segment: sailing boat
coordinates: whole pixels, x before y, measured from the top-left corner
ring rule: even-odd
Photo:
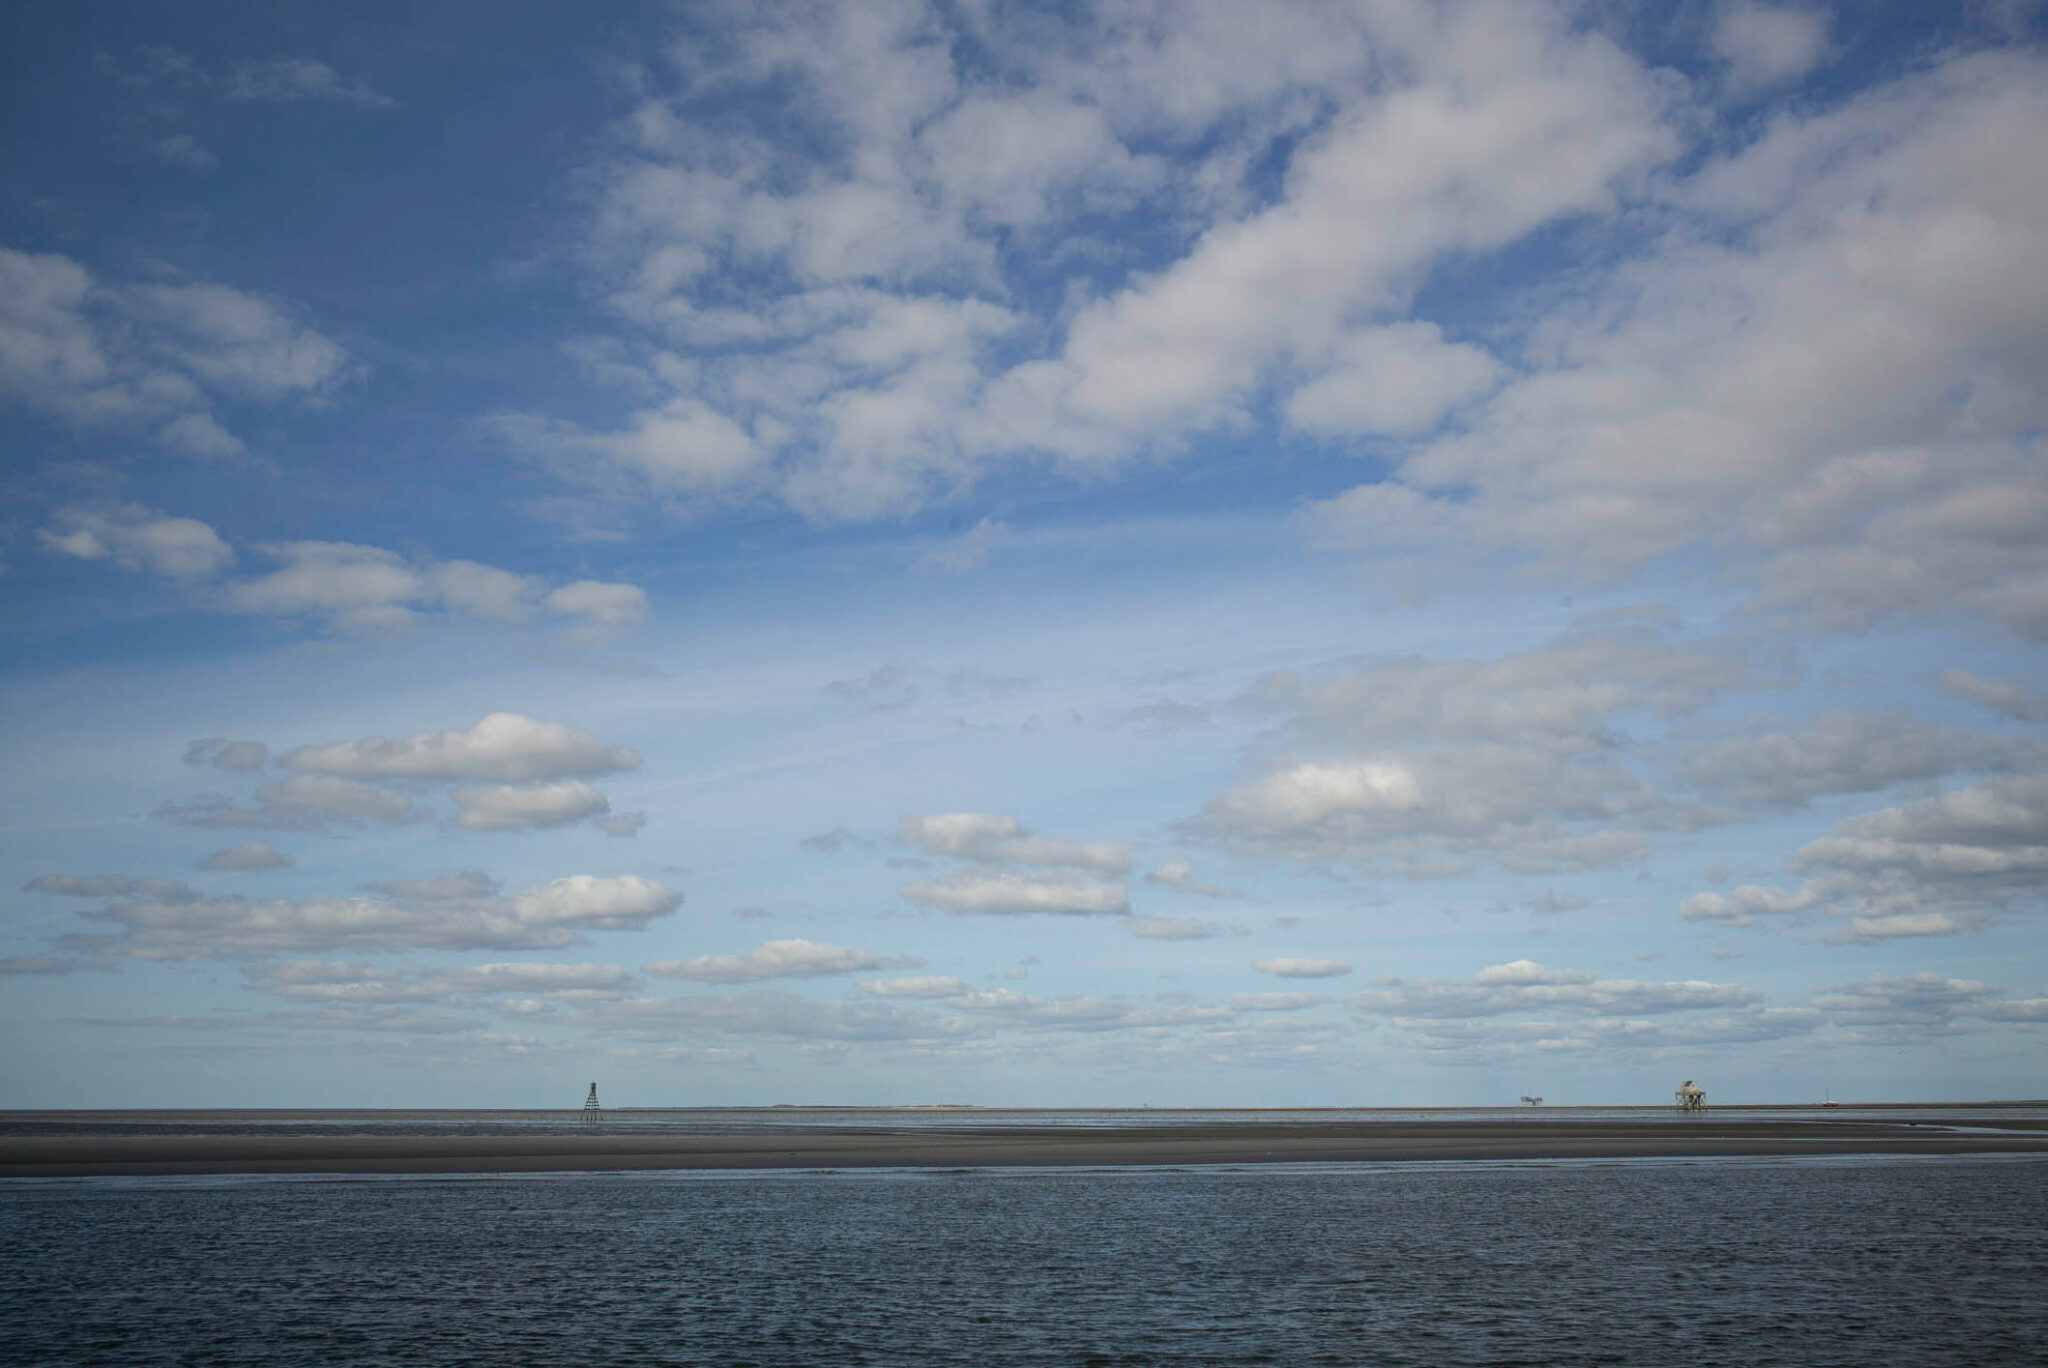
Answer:
[[[1822,1105],[1829,1108],[1838,1107],[1842,1104],[1832,1099],[1831,1093],[1831,1089],[1824,1087],[1824,1100]]]

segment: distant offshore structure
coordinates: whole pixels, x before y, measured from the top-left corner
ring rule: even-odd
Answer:
[[[1543,1105],[1543,1098],[1539,1095],[1521,1095],[1520,1100],[1521,1104],[1534,1107]]]
[[[585,1121],[597,1121],[601,1119],[602,1113],[602,1107],[598,1095],[597,1084],[593,1081],[590,1086],[588,1095],[583,1105],[583,1113]]]
[[[1706,1110],[1706,1094],[1692,1081],[1688,1078],[1674,1094],[1677,1108],[1681,1112],[1697,1112]]]

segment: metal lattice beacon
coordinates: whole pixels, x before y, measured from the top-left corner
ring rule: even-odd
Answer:
[[[583,1105],[583,1113],[586,1121],[596,1121],[601,1119],[602,1107],[598,1097],[597,1084],[592,1081],[588,1095]]]

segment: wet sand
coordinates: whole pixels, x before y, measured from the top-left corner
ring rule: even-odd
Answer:
[[[1682,1122],[1574,1121],[1512,1123],[1476,1120],[1293,1124],[1251,1121],[1199,1126],[982,1127],[910,1132],[869,1129],[810,1129],[738,1135],[556,1134],[390,1135],[65,1135],[0,1137],[0,1178],[260,1173],[474,1173],[691,1169],[698,1170],[1233,1165],[1288,1163],[1815,1155],[1933,1155],[2023,1153],[2048,1155],[2048,1129],[2027,1122],[1983,1126],[1844,1120],[1722,1120],[1706,1117]]]

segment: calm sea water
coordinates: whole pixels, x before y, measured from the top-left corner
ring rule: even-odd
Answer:
[[[2048,1159],[2004,1158],[1724,1160],[1034,1171],[41,1180],[0,1181],[0,1364],[512,1365],[1083,1365],[1404,1364],[1997,1365],[2042,1363],[2048,1331]]]

